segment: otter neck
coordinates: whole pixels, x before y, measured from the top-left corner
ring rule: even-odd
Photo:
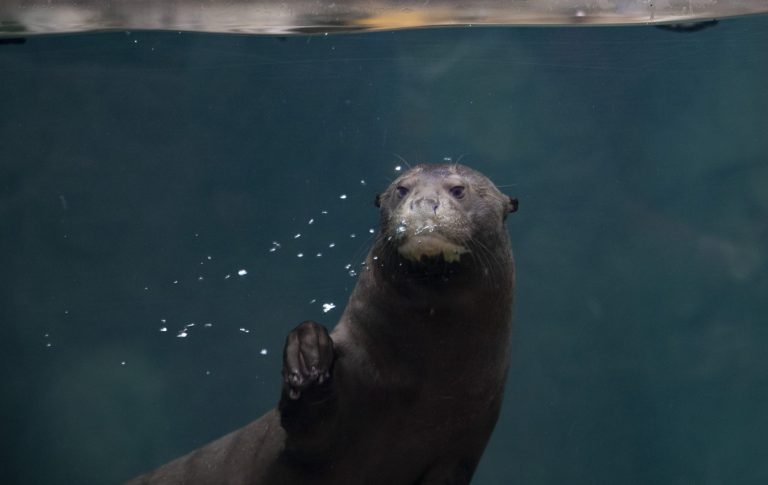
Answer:
[[[477,365],[487,366],[489,362],[505,362],[494,350],[504,352],[510,331],[512,296],[512,282],[506,279],[493,286],[483,283],[471,266],[459,266],[456,271],[467,270],[439,279],[426,278],[421,274],[408,273],[396,254],[389,254],[376,244],[367,259],[342,320],[346,330],[354,334],[356,344],[361,345],[368,358],[388,363],[388,368],[398,375],[444,374],[456,378],[458,372],[470,372],[472,359],[478,360]],[[501,269],[500,274],[511,275],[511,260],[510,267]],[[397,369],[392,369],[392,362],[397,362]]]

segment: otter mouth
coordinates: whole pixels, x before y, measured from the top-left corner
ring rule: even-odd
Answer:
[[[445,261],[450,263],[459,261],[462,255],[470,251],[463,246],[454,243],[439,234],[433,233],[423,234],[410,236],[397,248],[400,255],[409,260],[415,262],[420,262],[425,259],[436,259],[442,256]]]

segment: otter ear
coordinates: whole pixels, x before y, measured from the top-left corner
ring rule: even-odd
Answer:
[[[508,196],[509,201],[508,208],[508,212],[511,213],[516,212],[518,209],[519,203],[517,198]]]
[[[380,194],[376,194],[374,202],[375,207],[380,208],[381,202],[381,196]]]
[[[504,215],[504,219],[506,219],[507,214],[512,213],[517,211],[519,203],[517,198],[508,196],[504,196],[507,198],[506,211]]]

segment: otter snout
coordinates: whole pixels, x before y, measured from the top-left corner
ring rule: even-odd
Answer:
[[[429,215],[436,215],[439,207],[440,207],[440,202],[439,198],[435,197],[419,197],[414,199],[410,201],[409,207],[412,212],[421,213],[425,213]]]
[[[395,232],[399,241],[398,252],[407,259],[414,261],[421,261],[423,257],[430,258],[441,256],[447,261],[451,262],[458,261],[459,257],[469,251],[462,245],[452,241],[459,231],[461,216],[458,210],[437,193],[430,191],[426,194],[417,192],[410,194],[408,199],[404,200],[397,214],[397,228]]]

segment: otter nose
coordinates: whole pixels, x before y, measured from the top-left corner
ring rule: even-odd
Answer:
[[[420,197],[413,200],[410,206],[411,210],[421,212],[426,212],[435,214],[440,206],[439,199],[430,197]]]

